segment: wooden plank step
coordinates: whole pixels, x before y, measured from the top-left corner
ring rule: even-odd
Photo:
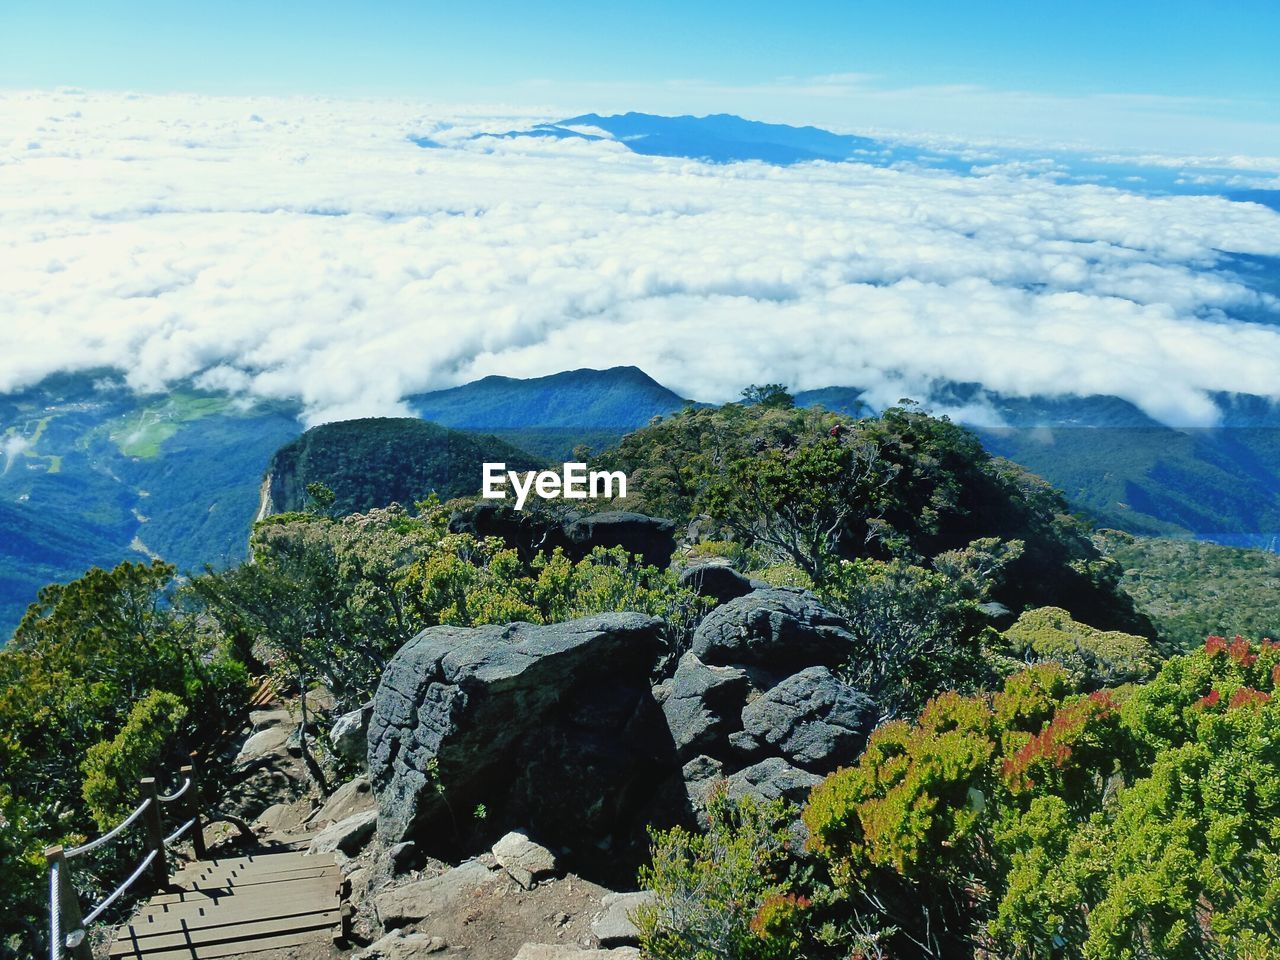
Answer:
[[[145,949],[144,953],[134,952],[130,946],[129,952],[115,953],[113,948],[112,958],[123,960],[218,960],[248,956],[263,952],[293,947],[328,940],[332,934],[325,930],[306,930],[261,937],[251,942],[236,942],[220,944],[188,945],[160,950]]]
[[[230,870],[277,869],[300,864],[313,865],[317,864],[332,865],[335,861],[332,854],[306,854],[292,850],[285,850],[272,854],[261,854],[254,856],[239,856],[218,860],[198,860],[174,871],[175,878],[190,873],[203,873],[207,870]]]
[[[181,917],[196,922],[220,922],[241,917],[278,915],[282,916],[314,909],[327,909],[341,902],[337,891],[331,887],[327,890],[319,888],[283,891],[272,897],[227,897],[201,902],[197,901],[144,908],[132,922],[134,926],[173,924]]]
[[[159,895],[151,899],[142,909],[151,912],[165,911],[191,904],[203,906],[224,901],[249,898],[260,899],[257,895],[262,885],[212,888],[205,890],[195,890]],[[288,889],[281,892],[304,894],[322,893],[336,895],[341,883],[335,883],[335,876],[324,875],[315,877],[291,880],[281,886]]]
[[[335,906],[328,910],[280,918],[256,918],[214,927],[202,927],[180,921],[168,930],[140,931],[125,926],[115,942],[126,952],[140,952],[147,954],[154,950],[162,951],[187,946],[203,947],[227,943],[246,943],[264,937],[296,932],[319,931],[331,933],[340,921],[340,910]],[[112,945],[112,956],[116,955],[117,945]]]
[[[225,892],[261,887],[265,885],[321,878],[327,878],[338,885],[341,881],[341,874],[337,868],[331,868],[321,871],[300,871],[296,873],[277,874],[265,877],[231,878],[211,878],[207,880],[193,880],[183,885],[190,891]]]
[[[338,864],[302,864],[295,868],[284,865],[278,869],[263,868],[252,870],[207,870],[201,873],[189,873],[182,877],[174,877],[172,882],[181,888],[192,883],[200,883],[207,887],[211,883],[217,882],[230,883],[260,883],[276,877],[314,877],[329,873],[339,873]]]
[[[259,932],[265,926],[276,932],[297,929],[304,929],[333,924],[332,917],[339,915],[340,905],[331,901],[326,904],[313,903],[273,910],[269,909],[223,916],[221,910],[210,916],[198,918],[174,917],[155,923],[131,923],[122,929],[121,938],[146,946],[150,944],[166,944],[166,939],[177,936],[190,937],[197,942],[242,938],[248,932]]]

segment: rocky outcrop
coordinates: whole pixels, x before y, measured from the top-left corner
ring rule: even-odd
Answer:
[[[663,708],[684,767],[682,774],[686,798],[696,809],[704,805],[712,785],[723,778],[731,795],[802,802],[821,776],[856,759],[877,719],[877,707],[869,697],[838,678],[832,668],[849,661],[854,644],[844,622],[809,593],[798,589],[764,587],[730,600],[708,614],[695,633],[691,652],[681,659],[674,677],[662,688]]]
[[[428,847],[450,837],[466,846],[458,817],[493,836],[524,827],[548,845],[606,857],[620,844],[643,841],[643,826],[633,820],[662,778],[678,767],[670,736],[649,684],[650,671],[660,651],[661,621],[637,614],[611,614],[547,626],[520,624],[473,628],[435,627],[415,637],[391,659],[375,696],[369,736],[369,776],[378,797],[380,835],[388,844],[411,838]],[[469,815],[481,805],[486,813],[482,820]]]
[[[386,845],[412,840],[427,854],[479,853],[493,845],[492,856],[526,890],[558,870],[557,857],[564,854],[576,870],[609,864],[628,873],[647,849],[646,827],[696,823],[715,785],[724,783],[731,795],[803,802],[822,776],[856,759],[878,715],[874,701],[839,678],[833,667],[848,661],[854,644],[843,622],[806,591],[769,587],[729,600],[706,617],[670,679],[652,688],[649,674],[663,651],[664,623],[638,614],[611,614],[544,626],[520,623],[475,628],[435,627],[422,633],[394,655],[374,699],[368,739],[369,777],[377,796],[380,836]]]
[[[639,557],[644,564],[666,568],[675,549],[675,523],[633,512],[613,511],[571,517],[564,521],[529,510],[520,510],[488,500],[455,510],[449,518],[450,532],[498,537],[528,560],[539,551],[548,552],[560,547],[571,560],[581,560],[597,547],[609,548],[620,547]]]
[[[841,681],[827,667],[815,666],[801,671],[782,681],[746,706],[742,712],[742,733],[761,751],[775,750],[794,765],[813,771],[826,772],[859,754],[877,719],[877,706],[869,697]]]
[[[606,548],[620,547],[640,558],[642,563],[663,568],[668,566],[675,548],[675,523],[669,520],[654,518],[634,512],[611,511],[587,515],[566,524],[564,529],[569,545],[568,554],[576,560],[584,557],[597,547]]]
[[[747,673],[736,667],[712,667],[705,664],[692,653],[687,653],[680,661],[674,676],[666,685],[663,711],[678,755],[683,760],[701,753],[711,752],[727,741],[728,735],[741,728],[741,709],[746,700],[750,685]]]
[[[712,611],[696,630],[692,651],[706,663],[720,665],[750,665],[766,669],[783,676],[813,665],[837,666],[848,661],[853,651],[853,641],[843,620],[823,607],[812,594],[799,589],[768,587],[732,600]]]
[[[679,577],[679,584],[701,596],[709,598],[719,605],[746,595],[756,589],[757,584],[725,563],[703,563],[683,569]]]

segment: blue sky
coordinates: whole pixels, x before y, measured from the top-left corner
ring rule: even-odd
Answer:
[[[209,3],[6,0],[0,8],[0,88],[78,86],[95,89],[244,94],[395,95],[443,100],[690,113],[722,108],[777,119],[985,136],[1044,137],[1053,133],[1042,114],[1057,112],[1063,136],[1141,147],[1142,116],[1160,115],[1152,127],[1192,126],[1181,135],[1188,147],[1201,135],[1210,149],[1261,151],[1280,128],[1280,77],[1274,45],[1280,33],[1280,5],[1271,0],[976,3],[935,2],[667,2],[426,2],[308,3],[231,0]],[[1091,102],[1077,111],[1046,106],[1045,97]],[[1135,114],[1140,118],[1132,143],[1118,143]],[[1015,94],[1027,101],[1011,105],[999,98]],[[826,78],[826,86],[809,87],[807,78]]]

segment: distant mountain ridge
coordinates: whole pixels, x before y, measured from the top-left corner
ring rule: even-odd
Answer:
[[[518,429],[530,427],[603,428],[632,429],[648,421],[653,416],[668,413],[691,403],[662,385],[634,365],[602,369],[583,368],[530,379],[490,376],[461,386],[408,396],[405,401],[418,417],[458,429]]]
[[[537,124],[527,129],[475,135],[479,137],[529,137],[619,142],[635,153],[650,156],[680,157],[718,163],[757,161],[779,165],[818,161],[838,162],[852,160],[883,166],[899,160],[925,160],[937,166],[953,166],[953,159],[859,135],[841,134],[813,126],[799,126],[750,120],[730,114],[667,116],[636,112],[616,115],[585,114],[558,121]],[[437,148],[443,145],[428,138],[413,138],[422,147]]]
[[[168,394],[140,396],[120,387],[110,371],[53,377],[40,386],[0,397],[0,440],[21,438],[26,445],[0,464],[0,640],[7,636],[42,584],[78,577],[88,567],[156,555],[187,570],[243,558],[247,536],[259,505],[263,474],[273,456],[303,432],[298,404],[275,402],[241,406],[229,398],[180,386]],[[1276,548],[1280,516],[1280,409],[1263,397],[1217,395],[1227,429],[1178,430],[1159,424],[1130,403],[1117,397],[1006,398],[971,384],[938,384],[921,401],[927,409],[984,408],[1008,428],[974,427],[990,451],[1021,463],[1065,492],[1074,509],[1103,525],[1144,535],[1194,536],[1234,545]],[[556,462],[613,445],[621,436],[692,403],[632,365],[601,370],[581,369],[530,379],[496,377],[405,398],[415,415],[441,425],[421,432],[448,430],[493,435],[485,448],[515,462]],[[860,417],[877,413],[857,386],[834,386],[798,393],[796,401]],[[437,481],[444,493],[478,488],[475,468],[463,457],[453,473],[423,474],[396,496],[419,496]],[[302,502],[303,485],[280,495],[277,510]]]
[[[505,462],[511,470],[539,469],[544,462],[490,435],[471,434],[413,418],[372,418],[337,422],[312,428],[273,454],[266,473],[270,507],[263,513],[303,510],[309,506],[308,486],[315,482],[327,486],[336,497],[331,509],[340,515],[359,513],[396,503],[409,506],[434,492],[443,500],[480,491],[483,462]]]
[[[1221,412],[1221,426],[1213,428],[1174,428],[1156,421],[1129,401],[1113,396],[1063,397],[1008,397],[973,384],[939,384],[920,400],[926,409],[982,408],[1000,427],[968,423],[990,451],[1018,462],[1062,489],[1075,509],[1089,516],[1097,524],[1138,534],[1162,536],[1194,536],[1228,544],[1272,549],[1280,529],[1280,406],[1261,396],[1217,394],[1212,397]],[[796,394],[801,406],[818,405],[856,417],[872,411],[861,390],[849,387],[833,387]]]
[[[405,397],[405,401],[416,416],[452,428],[493,434],[529,452],[549,460],[566,460],[581,445],[597,451],[616,442],[622,435],[648,423],[655,416],[669,414],[693,403],[673,392],[635,366],[620,366],[601,370],[584,368],[531,379],[492,376],[457,387]]]

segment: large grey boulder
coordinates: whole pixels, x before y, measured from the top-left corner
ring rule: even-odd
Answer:
[[[821,665],[835,667],[847,661],[853,653],[853,640],[842,619],[822,606],[811,593],[798,589],[773,587],[757,590],[728,602],[712,611],[702,622],[695,633],[692,651],[707,664],[756,666],[786,676],[810,666]]]
[[[411,838],[428,847],[456,836],[452,811],[461,816],[482,804],[486,809],[485,829],[497,834],[524,826],[550,846],[606,851],[620,835],[642,833],[629,819],[676,764],[672,742],[649,685],[650,670],[661,649],[659,620],[632,613],[601,615],[544,627],[521,623],[474,628],[436,627],[419,634],[392,657],[375,696],[369,736],[369,775],[378,799],[380,835],[388,844]]]
[[[655,518],[634,512],[610,511],[584,516],[565,525],[564,532],[569,544],[567,552],[571,558],[580,559],[598,547],[608,548],[621,547],[630,553],[639,556],[644,564],[665,568],[669,565],[675,548],[675,523],[670,520]]]
[[[793,764],[816,773],[827,773],[842,763],[853,762],[874,726],[878,711],[871,698],[840,680],[826,667],[818,666],[805,669],[784,680],[746,706],[742,713],[742,736],[753,740],[762,751],[779,753]]]
[[[823,781],[821,777],[795,767],[778,757],[773,757],[735,773],[727,779],[727,793],[730,798],[739,799],[748,796],[767,801],[783,798],[793,803],[800,804],[804,803],[813,787]]]
[[[738,668],[708,666],[692,653],[686,653],[679,662],[672,680],[666,684],[666,694],[662,707],[678,756],[683,760],[701,753],[716,752],[716,747],[741,726],[740,714],[747,698],[750,683],[746,672]]]

